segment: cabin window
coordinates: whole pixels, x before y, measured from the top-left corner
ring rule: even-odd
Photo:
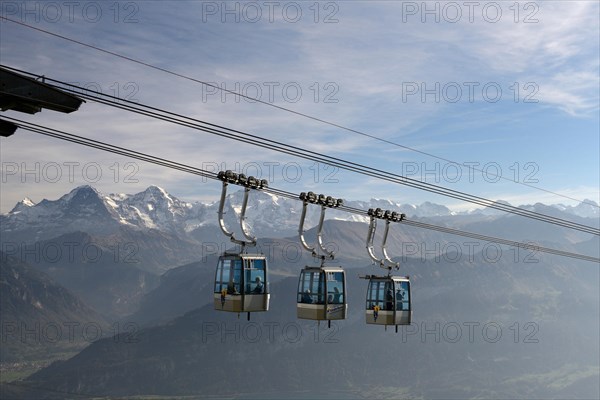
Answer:
[[[230,270],[229,266],[230,264],[230,260],[220,259],[217,268],[215,279],[215,288],[214,293],[221,293],[222,290],[227,288],[227,284],[229,280],[229,274]],[[226,274],[225,281],[223,276],[224,270]]]
[[[239,294],[240,292],[242,273],[241,274],[242,265],[241,260],[224,259],[220,259],[216,272],[215,283],[215,293],[221,293],[221,291],[225,289],[228,294]]]
[[[373,310],[376,306],[383,311],[389,310],[394,311],[394,298],[393,283],[390,281],[370,281],[367,296],[367,300],[366,305],[367,309]]]
[[[327,294],[328,304],[343,304],[345,291],[344,284],[344,274],[341,272],[327,272]]]
[[[410,283],[406,281],[387,281],[383,280],[379,281],[373,280],[369,284],[366,305],[367,309],[373,310],[375,306],[379,306],[379,310],[390,311],[396,310],[405,311],[410,311]]]
[[[325,296],[324,274],[318,271],[314,272],[302,271],[299,282],[298,293],[298,297],[297,299],[298,303],[315,304],[324,304]]]
[[[266,265],[265,260],[261,259],[250,259],[245,261],[246,263],[245,268],[246,280],[245,278],[246,286],[246,294],[263,294],[267,293],[266,270]]]
[[[402,310],[406,311],[410,310],[410,290],[409,282],[405,281],[396,283],[396,310]]]

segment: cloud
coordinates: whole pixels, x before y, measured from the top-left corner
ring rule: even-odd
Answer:
[[[536,127],[545,112],[559,110],[564,122],[574,117],[589,118],[598,108],[598,4],[591,2],[564,3],[554,2],[536,3],[538,24],[515,23],[506,2],[502,20],[495,25],[477,17],[474,24],[462,19],[459,23],[422,23],[419,14],[402,23],[403,4],[387,2],[339,2],[338,23],[314,23],[309,9],[300,23],[288,23],[280,13],[272,23],[222,23],[219,17],[204,22],[201,2],[176,3],[140,2],[135,24],[114,23],[109,17],[94,25],[80,19],[72,23],[50,23],[43,21],[34,25],[201,80],[213,82],[281,106],[459,161],[489,156],[491,142],[499,160],[511,156],[515,142],[527,147],[527,138],[518,134],[488,137],[483,134],[511,122]],[[397,171],[398,163],[431,159],[275,108],[224,95],[195,82],[161,72],[4,21],[0,25],[3,63],[47,76],[100,88],[105,93],[116,94],[206,121],[387,170]],[[311,177],[311,163],[289,156],[88,102],[72,115],[44,112],[33,116],[10,114],[37,123],[198,166],[233,166],[299,163],[305,172],[300,182],[278,179],[291,190],[322,185]],[[17,135],[2,142],[2,161],[24,163],[74,161],[84,163],[97,162],[107,169],[116,162],[124,163],[122,158],[31,135]],[[406,82],[432,83],[499,82],[506,92],[500,104],[487,103],[479,95],[473,103],[463,100],[457,104],[414,96],[407,100],[403,92]],[[199,197],[215,195],[219,189],[190,189],[191,178],[171,170],[140,164],[138,190],[154,183],[173,191]],[[69,190],[75,182],[63,182],[52,185],[25,186],[11,179],[1,204],[3,213],[24,195],[47,192],[57,196]],[[361,199],[360,190],[378,193],[378,197],[396,197],[396,188],[380,181],[364,187],[364,178],[346,173],[334,190]],[[519,82],[523,96],[523,83],[534,82],[539,86],[536,107],[513,107],[509,85]],[[103,191],[129,191],[131,186],[102,179]],[[295,102],[282,90],[287,86],[291,91],[300,86],[303,95]],[[428,198],[425,193],[409,191],[411,199]],[[596,165],[597,158],[576,161]],[[472,184],[468,189],[475,192],[486,189]],[[527,10],[521,9],[521,20]]]

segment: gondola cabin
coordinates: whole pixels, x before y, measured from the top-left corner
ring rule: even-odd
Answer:
[[[267,260],[264,255],[256,254],[225,253],[219,259],[216,271],[214,293],[214,310],[242,313],[240,312],[251,312],[268,311],[270,298],[269,289]]]
[[[405,325],[409,325],[412,319],[412,315],[409,277],[395,276],[388,276],[382,277],[370,276],[366,300],[366,324],[389,325]]]
[[[297,317],[301,319],[320,320],[337,320],[346,319],[347,309],[345,271],[340,267],[324,267],[305,267],[301,272],[299,280],[297,298]]]

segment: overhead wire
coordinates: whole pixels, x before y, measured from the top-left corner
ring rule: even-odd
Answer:
[[[147,162],[208,178],[218,181],[217,174],[195,167],[163,158],[117,146],[104,142],[87,138],[60,130],[50,128],[11,117],[2,117],[14,123],[20,128],[31,132],[74,143]],[[414,220],[406,219],[400,223],[410,226],[491,242],[570,258],[593,262],[600,263],[600,258],[546,247],[530,243],[519,242],[436,225]],[[278,195],[299,201],[299,195],[290,192],[269,187],[261,190],[267,193]],[[342,205],[339,210],[367,217],[367,211]]]
[[[35,133],[105,151],[207,178],[218,180],[215,173],[173,161],[102,142],[31,124],[8,117],[22,129]],[[247,96],[162,68],[87,44],[79,41],[0,16],[0,18],[17,23],[39,31],[131,61],[152,68],[242,97],[319,122],[382,142],[461,166],[460,163],[441,157],[363,132],[303,113]],[[404,219],[402,224],[414,227],[480,240],[571,258],[599,263],[600,259],[594,257],[536,245],[537,244],[519,242],[426,223],[408,219]],[[20,384],[4,383],[11,385],[55,393],[89,397],[103,397],[105,396],[57,390]],[[597,207],[598,205],[581,200],[522,182],[516,182],[510,179],[490,173],[494,176],[575,201]],[[298,196],[293,193],[273,188],[266,188],[262,191],[297,200]],[[345,206],[340,206],[339,210],[367,217],[367,211]],[[144,115],[156,117],[139,111],[134,111]],[[218,129],[214,129],[211,133],[219,134]],[[107,102],[98,101],[107,105],[114,105]],[[172,123],[167,118],[158,118]],[[284,151],[273,146],[273,150]],[[476,171],[482,171],[474,167],[469,167]],[[251,140],[242,142],[253,144]],[[287,151],[286,154],[296,155]]]
[[[114,107],[205,132],[298,157],[326,164],[379,179],[405,185],[430,192],[488,207],[515,214],[548,223],[569,228],[596,235],[600,235],[600,230],[589,226],[509,205],[500,203],[477,196],[416,180],[396,174],[338,158],[311,151],[241,131],[189,117],[158,108],[126,100],[110,95],[91,90],[87,90],[72,84],[45,77],[46,81],[54,82],[59,85],[50,85],[90,100]]]
[[[250,100],[256,103],[269,106],[284,111],[355,134],[388,144],[437,159],[453,164],[462,168],[464,164],[420,150],[386,139],[333,122],[272,103],[224,88],[206,81],[195,78],[161,67],[112,51],[104,49],[100,47],[37,27],[2,16],[0,18],[40,32],[116,57],[180,78],[187,80]],[[584,200],[579,199],[536,186],[525,182],[516,181],[497,174],[485,171],[486,175],[523,185],[538,190],[595,207],[600,209],[600,205]],[[484,173],[484,170],[471,166],[467,166],[472,170]]]
[[[481,197],[406,177],[390,172],[305,149],[242,131],[229,128],[165,110],[94,91],[61,81],[45,77],[46,81],[54,82],[57,88],[96,102],[183,126],[253,145],[333,166],[379,179],[401,184],[452,198],[534,219],[540,221],[600,236],[600,229],[558,218],[537,212],[497,202]]]

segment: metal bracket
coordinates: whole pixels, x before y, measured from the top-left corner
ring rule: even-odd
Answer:
[[[301,244],[308,251],[315,257],[320,257],[322,265],[327,257],[328,258],[333,260],[335,256],[334,252],[328,250],[323,242],[322,233],[326,209],[329,208],[337,208],[343,203],[343,199],[337,199],[322,194],[318,195],[312,192],[305,193],[301,193],[300,198],[303,202],[303,205],[298,232]],[[321,210],[319,222],[317,230],[317,243],[322,255],[317,251],[316,247],[309,246],[304,236],[304,226],[308,204],[311,203],[321,205]]]
[[[399,270],[399,263],[392,260],[387,252],[387,242],[389,231],[390,221],[399,222],[405,218],[405,214],[401,214],[387,210],[385,212],[379,208],[375,209],[376,210],[371,209],[367,212],[370,217],[370,222],[367,235],[366,246],[369,257],[382,268],[387,269],[389,275],[392,269]],[[378,218],[386,220],[386,224],[381,245],[383,258],[378,258],[374,252],[374,244],[373,244]]]
[[[304,249],[308,251],[315,257],[317,257],[316,247],[310,247],[306,241],[305,237],[304,236],[304,224],[307,210],[308,202],[304,200],[302,210],[298,233],[299,231],[299,236],[301,244],[304,248]]]
[[[321,206],[321,210],[318,228],[317,235],[317,240],[319,247],[324,254],[326,254],[322,257],[327,257],[333,260],[335,256],[333,251],[331,251],[327,250],[323,242],[322,233],[322,231],[326,209],[328,207],[324,206]]]
[[[252,236],[248,230],[246,222],[246,212],[250,189],[255,189],[259,190],[268,186],[268,182],[265,180],[259,180],[251,176],[247,177],[242,174],[236,174],[229,170],[225,172],[221,171],[218,175],[218,178],[223,181],[223,184],[218,212],[219,225],[223,233],[230,238],[231,241],[242,246],[242,248],[247,245],[255,246],[257,241],[256,237]],[[240,217],[240,228],[245,240],[235,238],[234,233],[228,230],[224,221],[224,209],[228,185],[229,183],[241,185],[245,187]]]
[[[248,244],[255,245],[255,242],[249,242],[242,240],[236,239],[233,232],[229,231],[225,225],[224,218],[224,208],[226,197],[228,183],[223,180],[223,185],[222,189],[221,196],[218,213],[218,217],[219,225],[223,233],[230,238],[231,241],[242,246],[244,246]],[[241,224],[243,227],[243,218]]]

